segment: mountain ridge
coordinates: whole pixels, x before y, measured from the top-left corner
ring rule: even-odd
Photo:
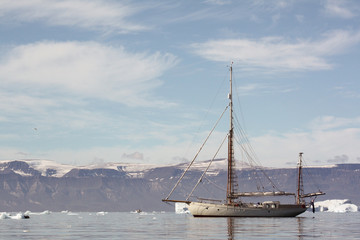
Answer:
[[[162,203],[161,199],[165,198],[177,180],[183,172],[187,164],[165,165],[160,166],[145,164],[112,163],[99,165],[81,166],[62,165],[48,160],[18,160],[14,161],[0,161],[0,211],[42,211],[46,210],[57,211],[67,210],[76,211],[131,211],[135,209],[142,209],[148,211],[173,211],[173,206]],[[360,182],[360,164],[339,164],[304,168],[304,173],[309,173],[309,177],[304,178],[305,192],[307,185],[312,185],[314,191],[320,189],[328,194],[320,199],[349,199],[355,204],[360,205],[360,194],[355,183]],[[248,191],[261,188],[271,190],[273,186],[264,183],[266,179],[259,175],[264,172],[281,190],[295,192],[297,168],[276,168],[250,169],[248,165],[243,164],[241,169],[237,171],[238,180],[242,183],[239,190]],[[210,198],[221,199],[225,196],[223,190],[213,188],[211,182],[220,186],[226,186],[226,172],[224,168],[225,159],[218,159],[213,163],[216,168],[212,169],[194,194],[196,196],[206,196]],[[175,199],[184,199],[198,180],[209,161],[198,162],[195,168],[189,171],[180,188],[176,190],[171,197]],[[261,183],[260,185],[253,184],[254,180]]]

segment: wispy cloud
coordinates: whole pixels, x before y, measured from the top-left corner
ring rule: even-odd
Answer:
[[[34,96],[30,96],[26,94],[17,93],[11,92],[11,93],[0,91],[0,109],[2,109],[2,118],[0,118],[0,122],[10,121],[13,119],[8,119],[5,114],[14,116],[20,114],[28,113],[30,108],[34,115],[38,111],[43,111],[51,107],[55,107],[59,105],[55,100],[51,99],[45,99],[38,97]]]
[[[214,5],[224,5],[231,4],[231,0],[205,0],[204,3],[206,3]]]
[[[234,39],[212,40],[202,43],[195,43],[191,45],[193,52],[198,55],[208,60],[229,62],[232,60],[239,61],[243,66],[258,70],[259,68],[278,71],[291,71],[314,70],[330,69],[334,67],[327,58],[333,55],[341,54],[351,46],[360,42],[360,33],[340,30],[325,33],[323,38],[319,40],[301,39],[291,40],[280,37],[266,37],[258,39],[250,39],[242,38]]]
[[[333,16],[344,18],[352,18],[356,16],[354,12],[352,10],[350,5],[346,3],[348,2],[347,1],[331,0],[327,0],[324,7],[325,8],[325,12],[330,15]]]
[[[327,164],[332,163],[357,162],[360,158],[358,149],[354,146],[360,145],[360,128],[352,126],[352,122],[357,122],[359,119],[348,119],[349,123],[342,123],[340,128],[317,129],[288,131],[283,133],[272,131],[266,134],[249,138],[262,165],[270,167],[284,167],[284,163],[289,163],[292,167],[296,166],[299,151],[304,152],[307,163]],[[173,141],[164,142],[162,145],[157,144],[153,146],[127,144],[121,145],[95,146],[84,149],[79,148],[73,149],[69,148],[42,150],[41,153],[44,158],[54,159],[63,163],[80,164],[85,164],[92,159],[102,159],[106,162],[131,161],[135,161],[141,163],[169,163],[180,157],[184,157],[188,160],[196,153],[201,142],[194,144],[190,137],[181,140],[172,134],[168,136],[177,142],[175,145]],[[209,142],[204,152],[199,159],[209,159],[213,157],[214,152],[219,146],[219,142],[214,140]],[[0,159],[4,159],[5,156],[15,159],[21,157],[19,154],[20,150],[16,148],[2,148],[0,151]],[[221,140],[227,133],[215,132],[215,139]],[[26,157],[40,157],[38,153],[32,151],[26,153]],[[226,156],[224,148],[219,155],[219,157]]]
[[[241,92],[246,92],[244,93],[248,92],[253,91],[260,88],[263,88],[263,86],[258,84],[253,83],[251,84],[245,85],[238,87],[238,90]]]
[[[342,97],[345,98],[359,99],[360,98],[360,94],[357,90],[357,88],[355,88],[352,86],[336,86],[338,87],[334,87],[334,89],[337,93],[337,95]]]
[[[275,0],[271,1],[263,0],[253,0],[248,2],[250,3],[249,5],[250,9],[254,12],[260,13],[261,11],[264,15],[264,13],[272,13],[280,11],[278,10],[283,10],[293,6],[296,1],[292,0]]]
[[[347,127],[355,127],[360,126],[360,117],[354,118],[344,118],[332,116],[323,116],[315,119],[311,122],[310,127],[314,130],[330,130],[342,128]]]
[[[296,20],[300,23],[303,23],[304,21],[304,15],[296,14],[298,15],[295,15]]]
[[[4,22],[32,22],[43,21],[45,24],[57,26],[66,26],[77,27],[94,30],[117,32],[124,33],[140,31],[147,29],[146,25],[137,24],[127,19],[142,10],[142,6],[137,6],[128,2],[101,0],[88,1],[84,0],[65,0],[61,1],[51,0],[19,0],[15,1],[9,0],[2,0],[0,3],[0,19]]]
[[[69,94],[73,96],[98,99],[104,99],[134,106],[154,106],[158,104],[166,106],[165,102],[162,102],[151,94],[152,90],[162,84],[159,79],[164,72],[176,63],[176,57],[170,54],[152,53],[129,53],[122,47],[107,46],[93,42],[40,42],[32,44],[18,46],[11,49],[0,60],[0,76],[3,86],[17,86],[18,90],[27,90],[27,94],[50,95]]]
[[[257,95],[262,94],[260,95],[268,94],[272,94],[287,93],[295,91],[297,89],[284,86],[280,86],[268,84],[260,83],[250,83],[248,84],[242,85],[238,87],[237,88],[238,93],[243,96],[248,95]]]

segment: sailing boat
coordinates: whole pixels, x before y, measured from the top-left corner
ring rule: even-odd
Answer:
[[[191,214],[195,217],[294,217],[304,212],[309,208],[311,204],[305,202],[304,198],[313,197],[326,194],[320,191],[315,193],[304,194],[302,172],[302,157],[303,153],[299,154],[297,189],[297,193],[292,193],[281,191],[259,192],[236,192],[235,173],[234,144],[233,104],[232,89],[232,63],[230,66],[230,91],[228,97],[229,98],[230,126],[229,131],[227,135],[228,143],[227,172],[227,181],[226,198],[224,202],[218,202],[207,199],[199,199],[199,201],[190,201],[189,198],[210,166],[211,162],[188,197],[184,200],[172,200],[170,197],[183,178],[185,174],[193,163],[207,140],[207,138],[203,145],[177,182],[167,197],[161,201],[168,202],[180,202],[188,204],[188,208]],[[296,200],[294,204],[283,204],[278,201],[266,201],[254,203],[248,203],[244,202],[239,198],[246,197],[268,197],[271,196],[295,196]]]

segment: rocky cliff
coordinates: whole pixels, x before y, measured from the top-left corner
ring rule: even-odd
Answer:
[[[145,211],[173,211],[174,207],[161,201],[168,194],[183,171],[185,165],[161,166],[148,166],[132,164],[108,164],[104,166],[73,167],[66,165],[48,164],[50,161],[32,160],[0,162],[0,211],[42,211],[46,210],[57,211],[67,210],[76,211],[131,211],[137,209],[141,209]],[[321,190],[327,193],[318,198],[322,200],[338,198],[339,199],[349,199],[355,204],[360,205],[359,183],[360,179],[360,164],[338,164],[333,166],[304,168],[304,186],[306,192]],[[281,190],[294,192],[296,188],[296,176],[297,172],[296,168],[273,169],[250,169],[245,167],[236,172],[240,184],[237,188],[241,191],[268,190],[276,190],[275,185]],[[214,199],[223,199],[225,195],[224,188],[226,188],[226,173],[220,164],[225,164],[225,160],[218,160],[216,167],[207,174],[193,195]],[[198,180],[204,168],[203,164],[190,171],[171,197],[174,199],[184,199]]]

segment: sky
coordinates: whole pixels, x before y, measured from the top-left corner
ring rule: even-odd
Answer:
[[[299,152],[304,152],[304,159],[308,165],[324,165],[340,163],[360,163],[360,82],[358,78],[360,67],[360,2],[356,0],[201,0],[197,1],[157,0],[136,1],[94,0],[0,0],[0,160],[35,159],[46,159],[66,164],[82,165],[111,162],[158,164],[175,164],[191,161],[210,130],[228,103],[227,96],[230,63],[233,68],[234,90],[234,108],[240,112],[237,116],[256,154],[258,161],[264,166],[285,167],[296,166]],[[226,119],[214,133],[214,140],[210,140],[200,160],[211,159],[214,155],[218,144],[225,136],[229,124]],[[226,152],[222,149],[216,157],[224,157]]]

